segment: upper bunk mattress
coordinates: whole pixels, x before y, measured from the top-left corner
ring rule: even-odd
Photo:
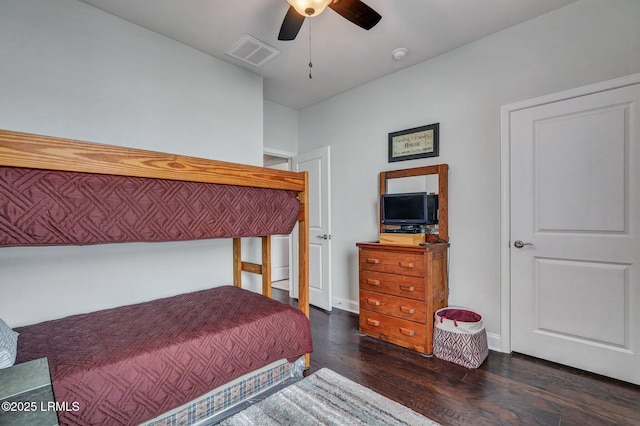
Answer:
[[[293,191],[186,181],[8,167],[0,167],[0,246],[80,245],[129,242],[152,242],[259,236],[289,234],[297,222],[301,204]]]
[[[293,307],[252,292],[231,286],[224,286],[143,303],[72,316],[19,328],[17,363],[47,356],[57,402],[71,404],[77,401],[80,409],[76,411],[60,411],[59,416],[62,424],[94,425],[107,424],[137,424],[184,404],[231,380],[283,358],[292,360],[312,351],[310,324],[304,314]]]

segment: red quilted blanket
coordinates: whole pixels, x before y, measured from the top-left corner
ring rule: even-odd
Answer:
[[[122,425],[137,424],[184,404],[233,379],[283,358],[292,360],[313,350],[308,319],[297,309],[255,293],[230,286],[225,286],[168,298],[49,321],[16,329],[19,333],[17,363],[48,356],[56,401],[68,405],[71,410],[59,412],[61,424],[84,425]]]
[[[169,180],[4,167],[0,167],[0,246],[51,245],[79,245],[128,242],[156,242],[289,234],[297,221],[301,204],[292,191]]]

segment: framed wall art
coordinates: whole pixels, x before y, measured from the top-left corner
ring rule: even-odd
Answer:
[[[436,123],[428,125],[414,128],[395,132],[388,134],[388,162],[392,162],[439,156],[439,123]]]

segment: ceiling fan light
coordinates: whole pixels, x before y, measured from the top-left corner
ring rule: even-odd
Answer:
[[[331,0],[287,0],[290,5],[293,6],[298,13],[303,16],[310,17],[316,16],[323,12],[326,7],[333,1]]]

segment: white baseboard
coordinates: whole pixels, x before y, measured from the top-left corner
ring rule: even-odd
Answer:
[[[501,335],[492,333],[487,333],[488,346],[490,350],[501,352],[503,351],[502,346],[502,340]]]
[[[347,311],[354,313],[359,314],[359,302],[347,299],[338,298],[334,297],[332,303],[332,307],[335,308]]]

